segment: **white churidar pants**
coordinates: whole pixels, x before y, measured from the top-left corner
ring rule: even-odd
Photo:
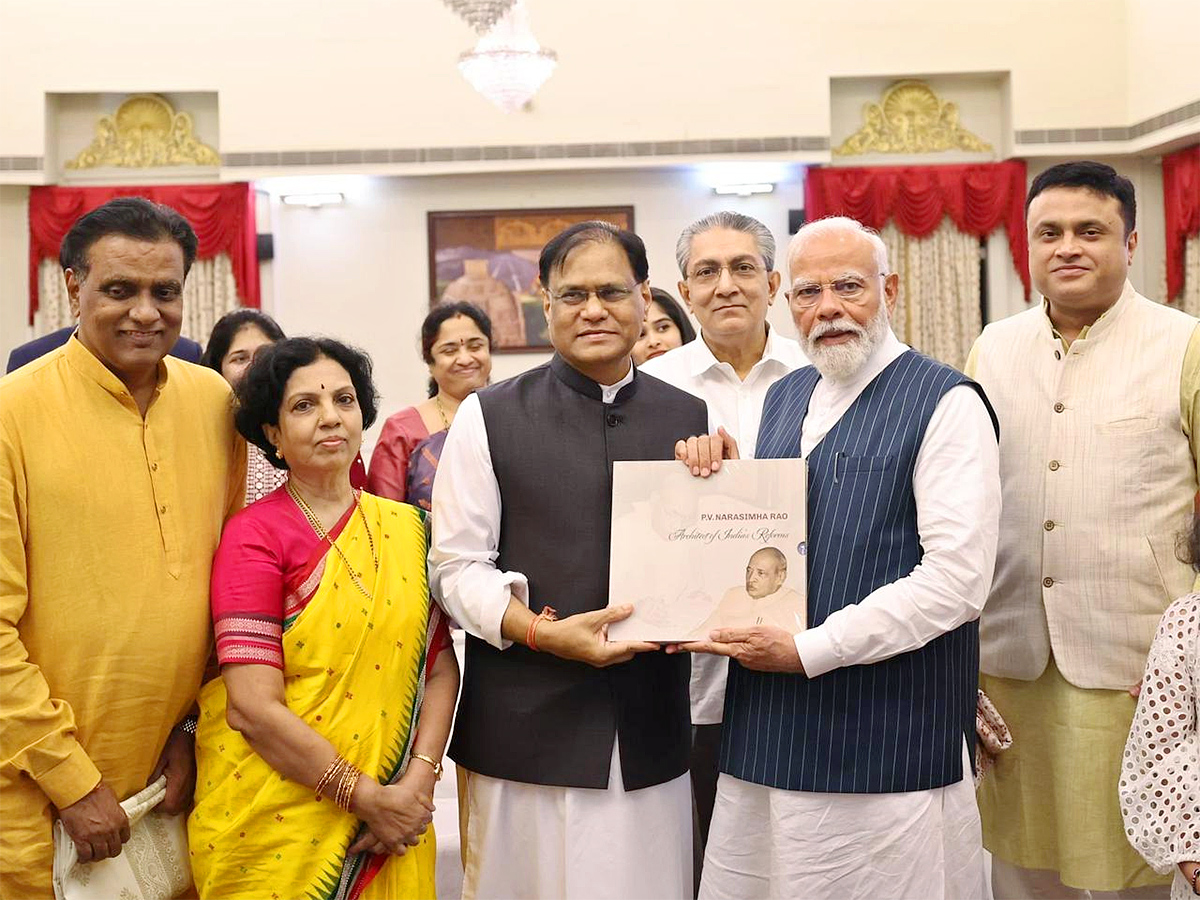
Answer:
[[[933,790],[884,794],[816,793],[776,789],[740,780],[726,774],[720,775],[699,893],[701,900],[755,900],[780,897],[795,900],[873,900],[883,897],[910,900],[982,900],[986,893],[980,819],[968,760],[964,757],[966,777],[958,783]]]
[[[658,898],[665,900],[692,900],[692,825],[690,780],[686,774],[663,784],[627,793],[623,787],[617,745],[615,740],[608,789],[567,788],[522,783],[468,773],[468,822],[463,891],[464,900],[478,900],[563,898],[567,900]]]

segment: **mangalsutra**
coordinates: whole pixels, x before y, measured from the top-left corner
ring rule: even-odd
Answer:
[[[439,394],[434,396],[434,400],[435,406],[441,418],[445,430],[450,429],[450,423],[445,409],[443,405]]]
[[[289,478],[286,484],[287,491],[304,514],[317,535],[334,549],[342,560],[352,581],[361,593],[370,600],[374,600],[373,596],[360,581],[344,552],[330,537],[313,511],[300,495]],[[375,572],[379,572],[380,560],[375,548],[369,525],[360,502],[360,491],[353,491],[355,505],[364,525]]]

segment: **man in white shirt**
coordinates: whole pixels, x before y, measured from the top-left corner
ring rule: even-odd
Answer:
[[[730,211],[721,211],[701,218],[684,229],[677,242],[676,255],[682,279],[677,286],[684,301],[701,326],[700,338],[647,362],[641,370],[703,399],[708,404],[710,432],[722,427],[737,440],[744,456],[753,457],[763,402],[769,387],[785,374],[807,363],[798,343],[772,331],[766,317],[779,288],[781,274],[774,270],[775,241],[768,227],[752,217]],[[702,854],[714,802],[727,660],[699,655],[693,658],[690,690],[693,730],[691,772],[698,822],[697,854]]]
[[[722,630],[683,648],[732,656],[725,709],[720,778],[700,894],[701,898],[983,897],[982,841],[968,754],[974,739],[979,614],[986,598],[995,558],[1001,497],[995,425],[981,390],[957,371],[912,351],[893,336],[887,320],[899,287],[880,237],[852,219],[831,218],[808,224],[797,233],[788,251],[791,309],[812,365],[782,378],[767,395],[757,442],[758,458],[804,457],[808,464],[808,629],[795,634],[767,625]],[[690,440],[676,449],[695,474],[719,470],[726,440],[718,435]]]

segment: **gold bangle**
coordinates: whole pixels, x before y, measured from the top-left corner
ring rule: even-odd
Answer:
[[[435,776],[435,781],[440,781],[443,773],[443,767],[441,763],[426,755],[419,753],[411,753],[412,759],[417,759],[427,763],[432,766]]]
[[[350,811],[350,805],[353,794],[362,775],[361,771],[351,765],[339,783],[336,802],[339,807],[348,812]]]
[[[321,799],[324,791],[338,776],[344,767],[350,764],[339,754],[331,762],[317,783],[315,790],[316,798]]]
[[[338,780],[333,797],[335,804],[340,808],[344,808],[344,799],[343,795],[347,779],[351,773],[349,769],[344,769]]]

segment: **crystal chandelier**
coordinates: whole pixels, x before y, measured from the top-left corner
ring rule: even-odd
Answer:
[[[523,1],[517,0],[489,32],[481,37],[473,50],[460,54],[459,69],[467,81],[481,94],[505,112],[516,112],[529,102],[557,66],[557,57],[553,50],[542,49],[531,31]]]
[[[465,21],[480,35],[486,35],[496,24],[514,5],[515,0],[443,0],[444,4],[452,11]]]

